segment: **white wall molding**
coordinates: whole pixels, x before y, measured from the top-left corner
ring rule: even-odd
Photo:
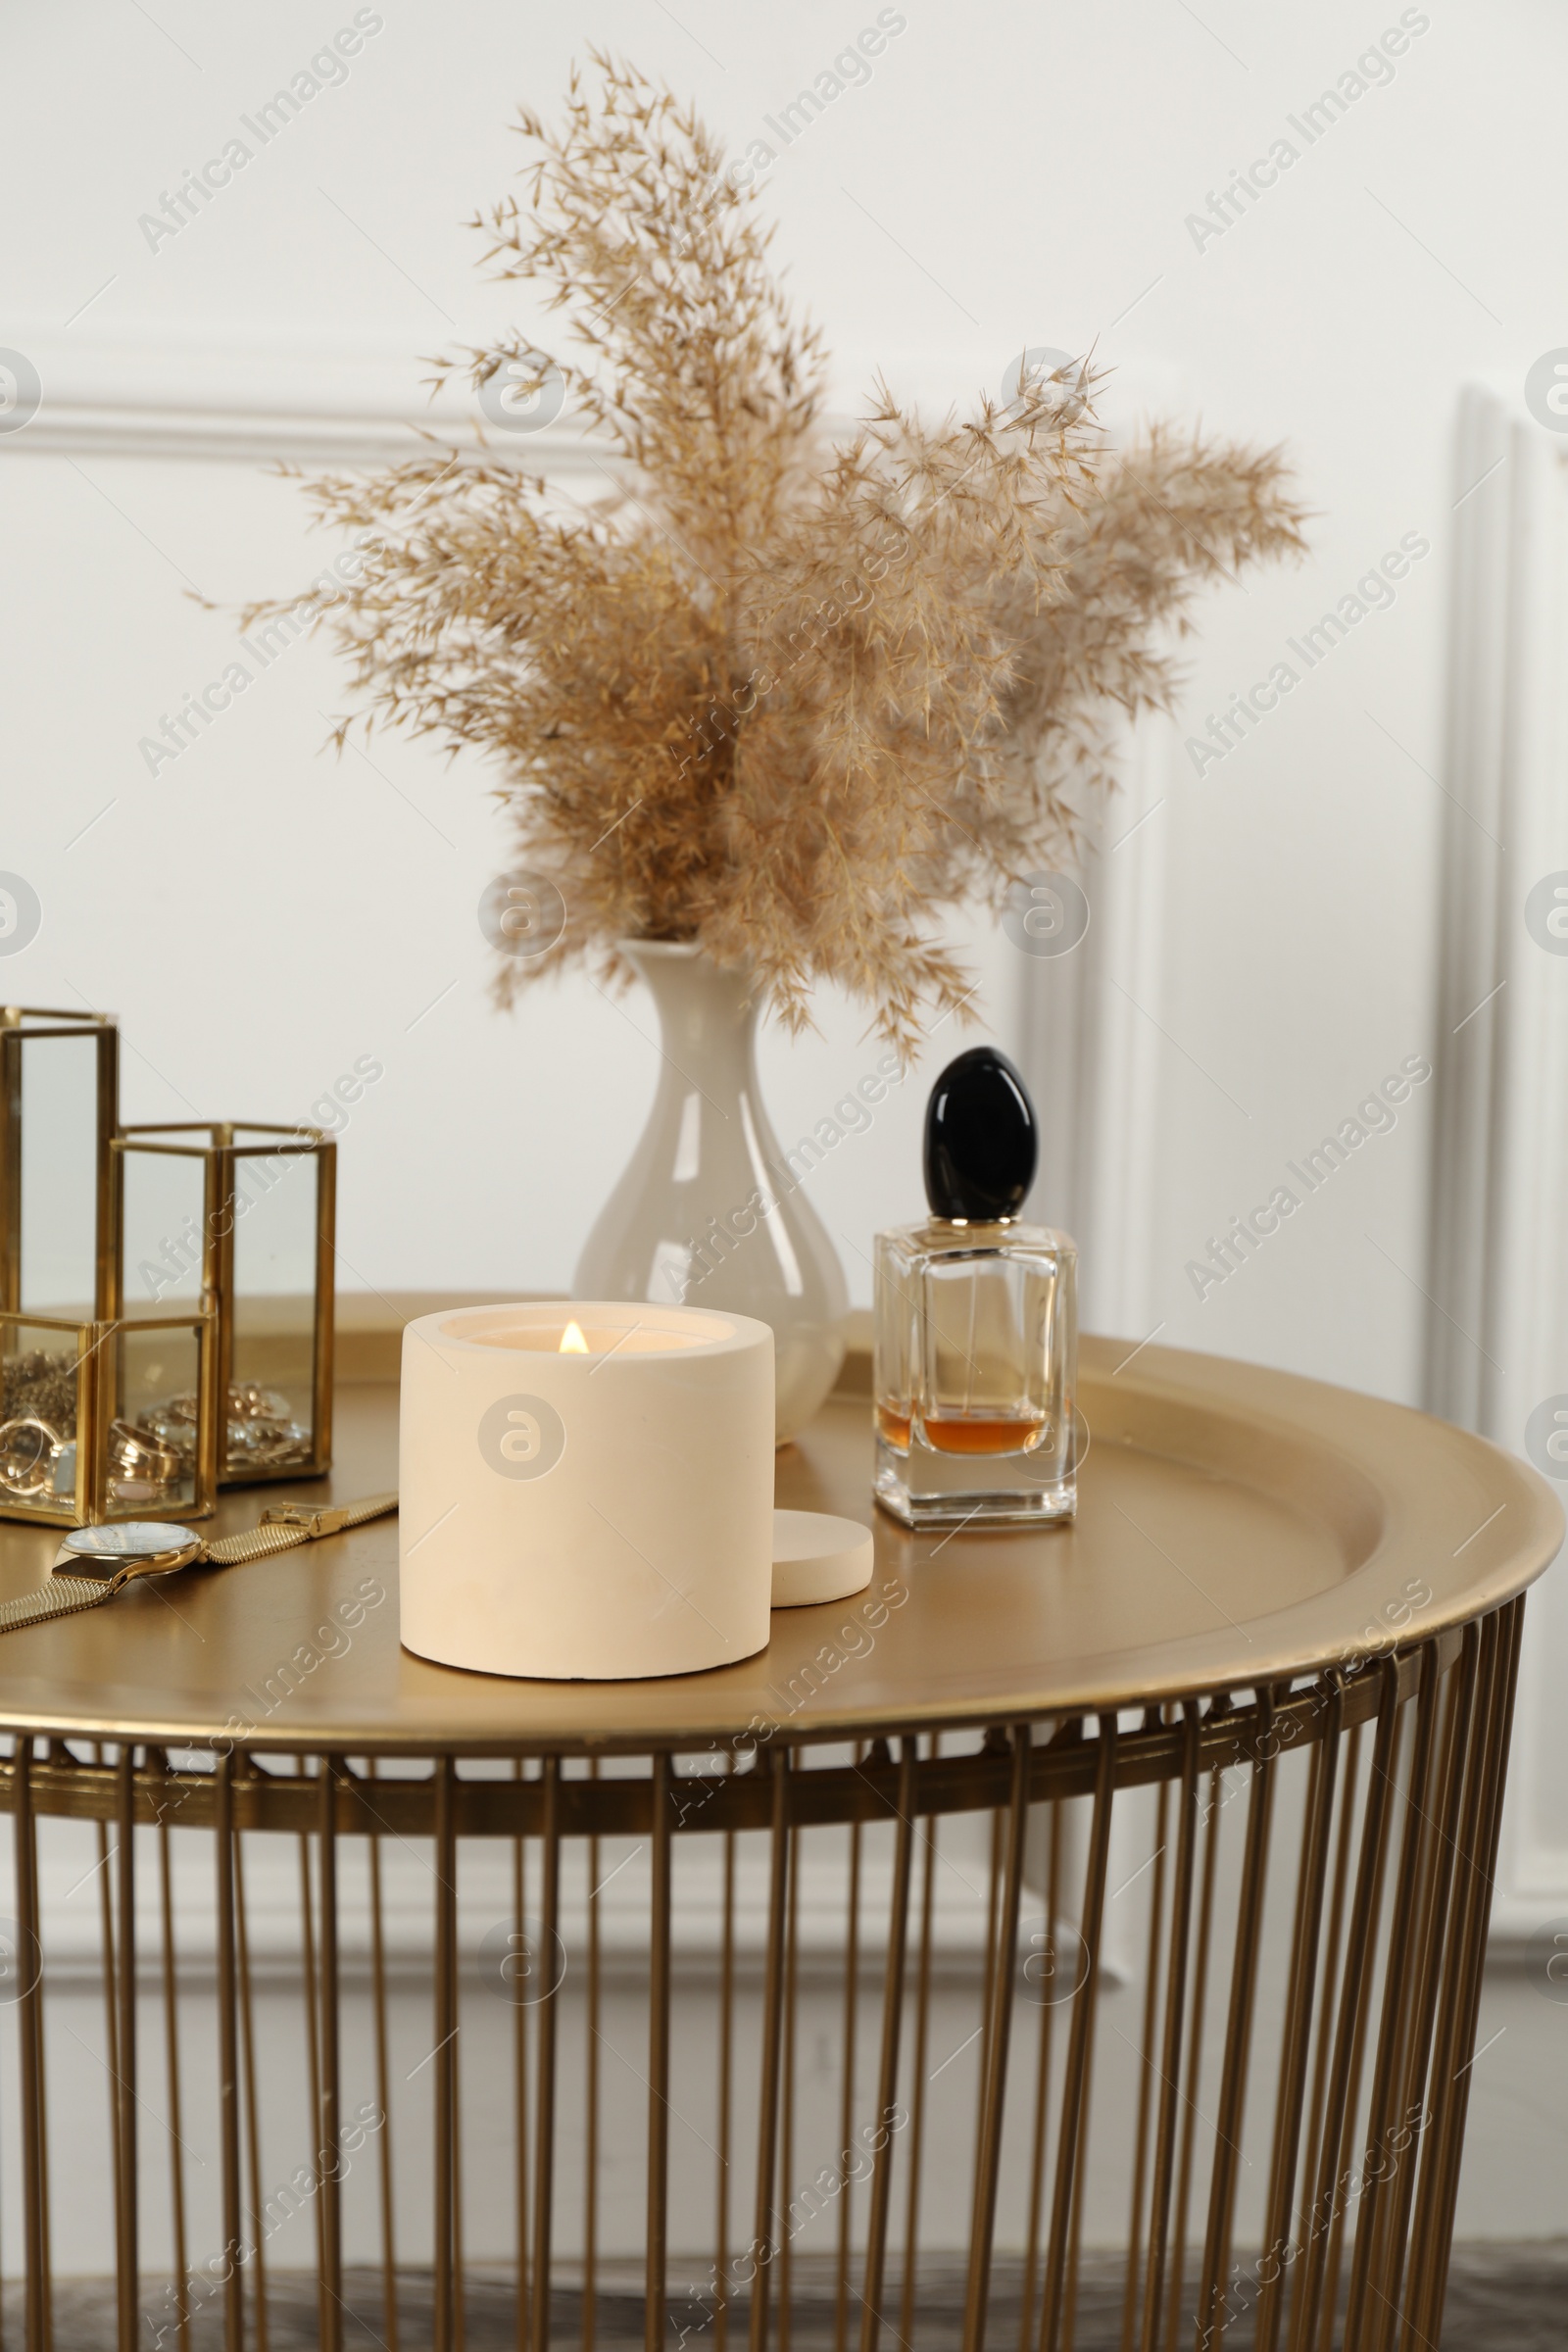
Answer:
[[[473,453],[483,444],[489,460],[553,476],[572,472],[598,479],[602,454],[568,417],[533,430],[509,431],[484,420],[474,395],[462,383],[432,394],[434,344],[453,352],[467,348],[461,337],[434,337],[429,347],[346,343],[333,347],[130,332],[113,336],[26,323],[0,326],[0,349],[19,353],[38,371],[41,403],[25,426],[0,434],[0,456],[32,454],[307,465],[382,466],[417,453],[422,433]],[[1001,385],[978,354],[938,365],[922,352],[887,361],[888,375],[902,398],[931,421],[955,409],[967,414]],[[1098,403],[1102,423],[1115,435],[1133,434],[1153,415],[1191,413],[1199,388],[1167,365],[1128,364],[1103,387]],[[829,440],[853,437],[869,397],[869,386],[848,382],[831,385],[821,423]]]
[[[1042,1162],[1036,1199],[1040,1215],[1070,1230],[1080,1249],[1081,1318],[1084,1328],[1144,1339],[1151,1326],[1152,1217],[1157,1189],[1158,1034],[1152,1014],[1163,992],[1163,918],[1172,726],[1152,716],[1131,729],[1120,783],[1078,875],[1091,906],[1090,926],[1079,946],[1065,956],[1023,958],[1021,1032],[1029,1081],[1042,1109]]]
[[[1525,898],[1541,876],[1568,868],[1568,444],[1520,413],[1504,394],[1477,384],[1463,395],[1458,435],[1439,1001],[1438,1117],[1434,1155],[1427,1397],[1430,1407],[1521,1453],[1532,1408],[1568,1389],[1568,959],[1545,952],[1525,926]],[[1494,1936],[1516,1940],[1548,1918],[1568,1916],[1568,1740],[1559,1696],[1568,1673],[1568,1604],[1555,1574],[1530,1596]]]
[[[41,385],[41,401],[29,421],[0,438],[0,454],[377,467],[418,455],[432,435],[438,445],[540,473],[597,472],[585,436],[574,427],[553,423],[534,431],[510,431],[486,423],[466,388],[446,388],[431,399],[430,359],[368,347],[315,350],[217,342],[201,345],[133,340],[97,343],[9,328],[0,339],[33,365]]]
[[[251,465],[285,463],[352,468],[394,464],[420,454],[419,419],[397,413],[333,415],[305,408],[203,407],[175,401],[139,404],[126,398],[74,391],[46,394],[34,421],[7,445],[7,455],[219,462]],[[476,450],[473,430],[439,431],[438,441]]]

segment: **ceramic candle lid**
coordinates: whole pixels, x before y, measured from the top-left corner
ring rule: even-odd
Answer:
[[[851,1519],[804,1510],[774,1509],[771,1606],[775,1609],[839,1600],[859,1592],[870,1583],[874,1560],[874,1544],[870,1528]]]

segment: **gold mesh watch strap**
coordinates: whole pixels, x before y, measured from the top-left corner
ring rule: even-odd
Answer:
[[[245,1564],[313,1540],[307,1531],[290,1526],[263,1525],[242,1534],[219,1540],[205,1546],[201,1557],[203,1563],[224,1566]]]
[[[315,1508],[297,1502],[275,1506],[264,1513],[260,1526],[243,1534],[220,1539],[204,1547],[203,1562],[224,1566],[246,1564],[322,1537],[345,1531],[397,1508],[397,1493],[389,1492],[344,1506]]]
[[[80,1612],[109,1598],[116,1588],[110,1580],[76,1578],[57,1573],[46,1587],[0,1604],[0,1634]]]
[[[397,1508],[398,1494],[391,1491],[347,1505],[317,1508],[295,1502],[270,1507],[257,1528],[205,1545],[196,1559],[219,1566],[245,1564],[362,1524]],[[133,1567],[123,1575],[84,1578],[56,1572],[44,1588],[0,1603],[0,1635],[79,1612],[108,1599],[135,1575]]]

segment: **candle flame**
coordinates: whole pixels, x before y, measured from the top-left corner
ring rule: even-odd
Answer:
[[[590,1351],[588,1344],[576,1320],[569,1320],[560,1340],[558,1353],[586,1353]]]

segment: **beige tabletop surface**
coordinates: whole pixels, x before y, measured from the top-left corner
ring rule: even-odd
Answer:
[[[1551,1562],[1564,1533],[1556,1494],[1530,1467],[1474,1436],[1385,1401],[1240,1362],[1126,1343],[1085,1340],[1078,1399],[1091,1436],[1076,1523],[1042,1531],[908,1535],[872,1506],[869,1402],[837,1396],[778,1463],[778,1503],[862,1519],[876,1532],[873,1582],[855,1601],[774,1612],[770,1645],[752,1659],[707,1674],[612,1684],[509,1680],[431,1665],[400,1647],[395,1517],[240,1568],[197,1570],[132,1590],[91,1613],[7,1635],[0,1642],[0,1725],[198,1746],[223,1737],[270,1748],[375,1752],[631,1751],[648,1742],[705,1744],[762,1729],[796,1738],[1043,1716],[1259,1685],[1416,1640],[1508,1599]],[[223,1494],[214,1532],[245,1528],[284,1495],[346,1500],[396,1485],[396,1389],[389,1382],[340,1388],[332,1479]],[[55,1534],[0,1522],[0,1600],[40,1586],[58,1547]]]

